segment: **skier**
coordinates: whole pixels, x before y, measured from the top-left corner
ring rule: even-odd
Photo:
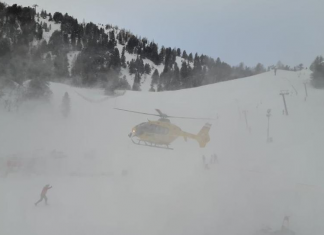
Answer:
[[[209,169],[208,164],[206,160],[206,159],[205,155],[202,156],[203,164],[205,169]]]
[[[13,164],[11,160],[9,160],[11,159],[7,160],[7,166],[6,170],[5,177],[8,176],[9,173],[12,172],[13,166]]]
[[[277,68],[274,68],[274,74],[276,77],[277,69]]]
[[[47,200],[46,194],[49,188],[50,189],[53,187],[48,184],[47,185],[46,184],[42,190],[39,201],[38,200],[35,204],[35,206],[44,199],[45,199],[45,204],[48,205]]]
[[[217,163],[218,162],[218,158],[216,154],[215,153],[212,155],[213,163]]]

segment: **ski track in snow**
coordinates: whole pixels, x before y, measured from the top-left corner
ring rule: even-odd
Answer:
[[[155,234],[234,234],[251,235],[261,228],[269,226],[274,230],[280,229],[283,217],[290,216],[290,228],[298,234],[323,235],[324,200],[323,193],[324,161],[322,156],[324,131],[323,91],[308,86],[308,96],[306,102],[303,82],[309,78],[309,70],[302,73],[278,70],[277,76],[270,72],[247,78],[186,90],[156,93],[127,91],[125,95],[105,100],[103,90],[74,88],[63,84],[51,83],[53,95],[50,105],[39,102],[26,102],[17,111],[7,112],[0,106],[0,199],[0,234],[13,235],[48,235]],[[133,145],[127,135],[133,126],[155,118],[116,111],[114,107],[154,113],[154,109],[158,108],[169,115],[201,117],[219,117],[217,121],[213,121],[210,133],[211,141],[204,150],[195,141],[179,138],[172,145],[174,150],[170,151]],[[25,164],[21,169],[4,176],[6,169],[6,157],[12,154],[18,154]],[[174,119],[173,123],[188,132],[197,133],[205,122]],[[53,185],[48,194],[50,206],[34,206],[45,183]],[[63,118],[60,112],[60,105],[65,92],[69,93],[71,100],[71,112],[68,118]],[[213,153],[218,154],[218,163],[205,170],[202,163],[202,154],[208,158]],[[290,116],[283,116],[283,101],[279,94],[281,90],[289,90],[286,99]],[[266,143],[267,127],[266,111],[271,108],[270,135],[273,139],[273,143]],[[31,158],[37,159],[32,168],[25,167]],[[68,157],[56,158],[53,149]],[[244,109],[247,114],[248,129],[242,113]],[[103,100],[102,102],[89,102],[84,97],[90,100]]]

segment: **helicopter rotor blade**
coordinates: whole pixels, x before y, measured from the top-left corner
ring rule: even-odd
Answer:
[[[163,118],[168,118],[181,119],[198,120],[218,120],[215,118],[207,118],[187,117],[173,116],[169,116],[163,113],[158,109],[155,110],[159,113],[159,115],[157,114],[148,113],[135,111],[123,109],[118,108],[114,108],[114,109],[122,111],[134,113],[146,115],[155,116]]]
[[[179,119],[184,119],[199,120],[218,120],[215,118],[203,118],[205,117],[200,118],[194,117],[186,117],[172,116],[167,116],[168,118]]]
[[[158,116],[159,118],[160,115],[148,113],[141,112],[129,110],[117,108],[113,108],[120,111],[122,111],[134,113],[146,115],[154,116]]]

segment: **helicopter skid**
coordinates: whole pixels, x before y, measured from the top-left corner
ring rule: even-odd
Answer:
[[[131,139],[134,144],[146,147],[158,148],[162,149],[173,150],[173,148],[168,147],[170,146],[165,145],[165,148],[163,145],[159,145],[151,143],[145,142],[146,141],[141,141],[135,142],[132,137]],[[141,143],[144,142],[144,144]]]

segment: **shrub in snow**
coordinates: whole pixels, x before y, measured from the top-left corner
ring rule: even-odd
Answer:
[[[30,99],[42,99],[49,100],[52,94],[52,91],[50,90],[48,81],[38,78],[36,78],[29,81],[27,90],[25,94],[25,98]]]

